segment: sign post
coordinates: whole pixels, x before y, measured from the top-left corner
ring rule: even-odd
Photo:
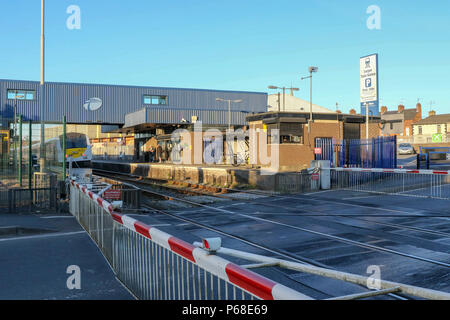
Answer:
[[[379,116],[379,99],[378,66],[378,54],[371,55],[360,58],[360,91],[361,113],[363,115],[369,116],[370,115],[375,116]],[[369,110],[368,115],[367,113],[367,109]]]

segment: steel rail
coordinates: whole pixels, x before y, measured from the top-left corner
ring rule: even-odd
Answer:
[[[262,222],[273,224],[317,235],[323,237],[329,238],[337,241],[369,249],[380,252],[384,252],[409,258],[445,267],[450,268],[450,264],[444,262],[426,258],[402,252],[373,245],[368,244],[361,242],[352,240],[345,238],[332,235],[304,228],[283,223],[267,219],[260,218],[256,217],[246,214],[239,213],[232,211],[228,210],[205,205],[194,202],[184,199],[172,197],[171,196],[172,200],[183,202],[196,206],[207,208],[212,210],[219,211],[225,213],[237,215]],[[148,190],[142,189],[144,193]],[[148,192],[153,193],[152,190]]]

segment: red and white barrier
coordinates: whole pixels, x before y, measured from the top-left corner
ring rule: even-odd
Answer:
[[[99,196],[90,191],[84,186],[72,181],[72,185],[84,193],[105,210],[110,213],[114,221],[135,232],[149,239],[155,243],[181,256],[195,264],[201,268],[234,285],[264,300],[311,300],[312,298],[266,278],[258,274],[230,262],[224,259],[192,245],[186,242],[128,216],[114,211],[113,206]]]
[[[414,174],[443,175],[450,175],[450,171],[428,170],[422,170],[400,169],[388,169],[368,168],[370,169],[364,168],[331,168],[331,170],[343,172],[363,172],[384,173],[393,173]]]

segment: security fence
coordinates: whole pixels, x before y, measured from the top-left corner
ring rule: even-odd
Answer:
[[[329,160],[336,167],[365,168],[397,168],[397,141],[395,136],[391,137],[379,137],[371,139],[347,139],[345,140],[317,138],[315,142],[316,147],[320,153],[316,155],[316,160]]]
[[[0,191],[0,211],[4,213],[9,213],[13,214],[18,213],[22,214],[29,213],[39,210],[58,210],[57,188],[39,188],[37,189],[12,189]]]
[[[331,180],[332,188],[337,189],[347,189],[357,191],[385,194],[390,194],[441,199],[450,199],[450,171],[424,170],[386,169],[369,169],[347,168],[331,168]]]
[[[112,205],[98,196],[98,192],[108,186],[96,184],[84,185],[71,181],[70,186],[70,211],[90,235],[104,254],[117,276],[137,298],[142,299],[163,300],[167,299],[176,300],[199,300],[216,299],[235,300],[258,299],[312,299],[309,297],[232,263],[203,249],[198,248],[155,228],[151,227],[128,216],[115,212]]]

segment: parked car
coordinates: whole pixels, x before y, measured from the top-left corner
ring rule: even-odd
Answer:
[[[407,155],[411,154],[411,155],[415,154],[415,151],[411,144],[407,143],[401,143],[398,148],[398,154],[401,155]]]

